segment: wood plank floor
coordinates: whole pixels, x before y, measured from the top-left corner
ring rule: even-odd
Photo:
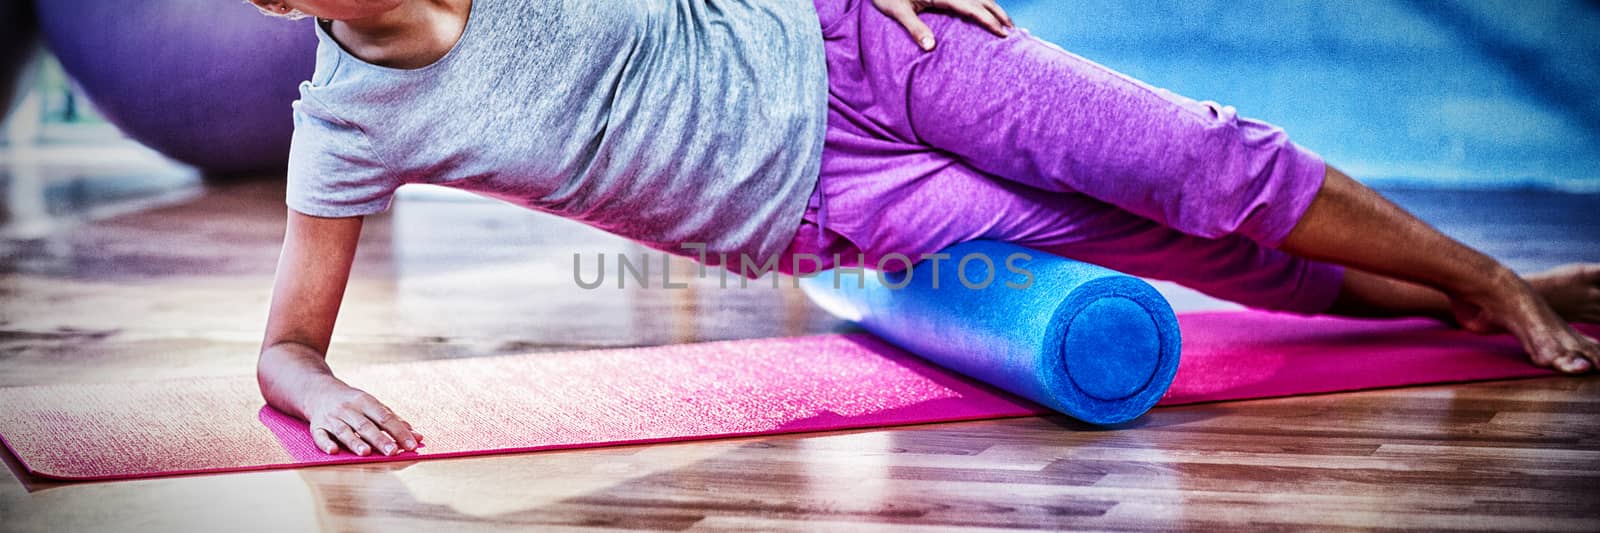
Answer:
[[[1313,529],[1600,530],[1600,376],[1441,386],[1164,408],[1122,428],[1098,429],[1051,417],[674,444],[69,485],[29,478],[6,456],[12,474],[0,481],[0,528],[17,531],[362,530],[570,528],[675,530],[1130,529]],[[572,253],[642,253],[642,249],[572,223],[483,202],[403,201],[391,215],[370,220],[331,357],[335,367],[414,360],[811,333],[844,329],[791,288],[716,289],[714,279],[686,290],[578,288],[572,280]],[[281,183],[268,180],[214,187],[174,205],[92,222],[62,225],[39,238],[0,238],[0,386],[133,380],[252,372],[282,225]],[[1390,193],[1393,198],[1524,272],[1578,260],[1600,260],[1600,197],[1528,193]],[[1171,292],[1181,309],[1217,305],[1190,293]]]

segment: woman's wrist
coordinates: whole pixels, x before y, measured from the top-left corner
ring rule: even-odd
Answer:
[[[347,385],[336,378],[325,362],[322,355],[307,347],[291,343],[285,343],[269,347],[261,353],[257,371],[258,385],[267,404],[288,414],[304,419],[309,410],[307,402],[323,392]]]

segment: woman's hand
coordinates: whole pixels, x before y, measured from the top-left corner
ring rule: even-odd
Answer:
[[[335,377],[319,352],[295,343],[282,343],[264,350],[259,361],[257,373],[263,396],[272,407],[308,422],[310,435],[318,448],[327,454],[335,454],[343,447],[358,455],[365,456],[374,453],[393,455],[402,451],[416,451],[423,437],[413,430],[410,424],[369,394],[353,387]]]
[[[341,446],[360,456],[378,453],[388,456],[407,451],[415,451],[420,445],[421,435],[412,430],[411,425],[369,394],[336,380],[326,380],[303,391],[302,410],[310,426],[311,435],[318,448],[329,454],[336,453]]]
[[[904,26],[919,45],[926,51],[934,48],[935,40],[931,30],[918,18],[917,13],[929,9],[940,9],[954,12],[970,18],[987,28],[998,36],[1005,37],[1015,26],[1007,14],[992,0],[872,0],[875,7]]]

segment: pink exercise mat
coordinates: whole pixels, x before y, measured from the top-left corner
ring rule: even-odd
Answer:
[[[264,407],[252,376],[114,384],[64,385],[0,389],[0,437],[31,473],[49,478],[87,480],[426,458],[1024,416],[1047,410],[933,366],[866,334],[845,334],[408,363],[351,369],[343,378],[381,398],[427,436],[423,450],[391,457],[328,456],[314,448],[303,423]],[[1423,321],[1360,321],[1245,312],[1182,314],[1184,349],[1177,378],[1161,405],[1304,394],[1430,383],[1550,375],[1526,362],[1511,337],[1478,337]]]

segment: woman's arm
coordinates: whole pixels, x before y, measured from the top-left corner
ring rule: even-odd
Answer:
[[[336,379],[325,360],[337,315],[348,280],[362,224],[362,218],[322,218],[307,216],[291,210],[275,279],[263,346],[258,363],[258,380],[264,399],[274,408],[307,421],[317,447],[328,453],[337,453],[340,444],[360,456],[376,451],[388,455],[416,448],[420,436],[411,430],[410,425],[373,397]]]

